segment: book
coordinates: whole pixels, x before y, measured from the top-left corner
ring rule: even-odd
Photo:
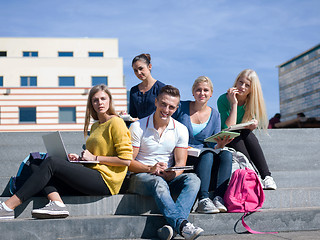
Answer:
[[[229,136],[230,138],[231,139],[236,137],[240,135],[240,133],[234,132],[224,131],[222,131],[209,137],[203,140],[206,142],[218,142],[214,139],[220,137],[221,139],[225,136]]]
[[[252,120],[245,123],[242,123],[234,125],[231,126],[225,129],[222,130],[224,131],[233,131],[237,130],[246,129],[244,128],[254,123],[254,120]]]
[[[135,120],[128,114],[123,114],[119,116],[125,121],[131,122]]]
[[[217,154],[221,151],[221,149],[205,148],[197,148],[189,147],[188,150],[188,154],[189,156],[198,157],[200,156],[202,152],[207,151],[211,151]]]
[[[167,171],[173,171],[188,170],[193,170],[194,167],[192,166],[173,166],[175,167],[171,167],[164,170]]]

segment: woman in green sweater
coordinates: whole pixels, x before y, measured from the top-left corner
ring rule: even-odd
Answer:
[[[0,219],[14,219],[14,209],[28,199],[42,190],[46,195],[50,201],[44,208],[32,210],[32,216],[36,218],[56,218],[67,217],[69,213],[60,196],[59,191],[68,192],[68,189],[73,192],[75,191],[81,194],[88,195],[113,195],[119,192],[132,158],[132,148],[129,131],[126,126],[123,120],[116,115],[113,105],[111,94],[106,85],[97,85],[91,89],[88,97],[84,131],[86,137],[91,117],[96,121],[91,128],[90,135],[86,142],[86,148],[79,157],[77,154],[69,154],[69,160],[96,160],[100,163],[83,165],[52,157],[47,158],[40,166],[39,170],[35,171],[20,189],[9,199],[3,203],[0,202]]]
[[[228,89],[227,93],[220,96],[217,103],[221,118],[221,128],[224,129],[233,125],[247,122],[253,119],[253,123],[242,130],[240,130],[240,135],[227,145],[245,154],[248,159],[253,162],[260,174],[263,181],[264,188],[275,190],[277,187],[275,182],[271,175],[261,147],[257,139],[252,131],[257,128],[266,130],[268,126],[268,120],[260,82],[257,74],[254,70],[246,69],[241,72],[237,77],[232,88]]]

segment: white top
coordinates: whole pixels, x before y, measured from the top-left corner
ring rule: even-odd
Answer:
[[[170,120],[168,125],[160,137],[158,131],[154,128],[153,119],[153,114],[131,124],[130,129],[132,144],[133,148],[134,147],[140,148],[136,160],[146,165],[154,165],[159,162],[166,162],[168,165],[168,167],[174,166],[173,152],[176,147],[184,148],[188,148],[188,144],[189,134],[187,129],[184,125],[170,117]]]

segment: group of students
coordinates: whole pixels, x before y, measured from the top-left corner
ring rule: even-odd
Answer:
[[[206,105],[213,94],[213,84],[208,77],[202,76],[196,79],[192,87],[194,101],[180,101],[180,94],[178,89],[154,79],[151,74],[152,65],[150,54],[140,54],[133,59],[132,66],[134,72],[141,83],[131,88],[129,114],[135,119],[128,129],[125,123],[115,112],[111,93],[105,85],[94,86],[89,93],[85,118],[84,135],[87,136],[91,117],[96,121],[91,127],[85,150],[80,155],[68,154],[71,160],[98,160],[99,164],[76,164],[53,157],[47,158],[14,195],[0,205],[0,219],[14,219],[14,208],[42,190],[50,201],[45,207],[32,210],[32,216],[36,218],[56,218],[67,217],[69,213],[58,192],[76,192],[83,195],[111,195],[118,194],[124,179],[129,171],[130,177],[128,192],[153,197],[160,211],[168,223],[158,230],[159,239],[170,239],[178,234],[187,239],[196,239],[204,230],[195,226],[187,220],[196,199],[200,199],[196,211],[200,213],[215,213],[228,211],[222,200],[232,172],[232,153],[223,147],[227,146],[243,153],[256,167],[262,177],[264,189],[276,189],[276,185],[272,177],[258,141],[252,131],[257,128],[266,129],[268,123],[260,83],[256,72],[250,69],[242,71],[237,77],[233,87],[218,98],[218,111]],[[240,131],[240,136],[234,139],[226,137],[217,139],[217,144],[204,142],[204,139],[229,126],[255,119],[252,125]],[[217,153],[205,151],[198,157],[188,156],[187,150],[189,146],[198,148],[209,147],[222,150]],[[186,172],[182,170],[168,171],[169,167],[182,167],[187,165],[194,165],[194,172]],[[208,194],[213,190],[213,195]]]

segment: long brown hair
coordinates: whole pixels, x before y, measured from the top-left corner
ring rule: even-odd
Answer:
[[[250,92],[246,98],[244,107],[245,109],[245,113],[242,122],[246,122],[249,121],[254,118],[259,121],[258,122],[258,128],[261,129],[267,129],[268,125],[268,119],[267,117],[265,104],[264,100],[261,86],[260,81],[257,74],[254,70],[250,69],[246,69],[241,72],[240,72],[235,81],[233,87],[236,87],[236,83],[240,78],[244,78],[250,81],[251,82],[250,87]]]
[[[110,101],[109,102],[109,108],[107,112],[107,114],[112,115],[116,115],[116,113],[113,105],[112,96],[110,91],[106,85],[102,84],[92,87],[91,89],[88,96],[86,111],[84,129],[84,134],[86,137],[88,133],[88,129],[90,122],[90,120],[91,116],[94,120],[98,120],[98,116],[96,111],[94,109],[92,103],[92,98],[96,93],[100,91],[104,91],[109,97]]]

